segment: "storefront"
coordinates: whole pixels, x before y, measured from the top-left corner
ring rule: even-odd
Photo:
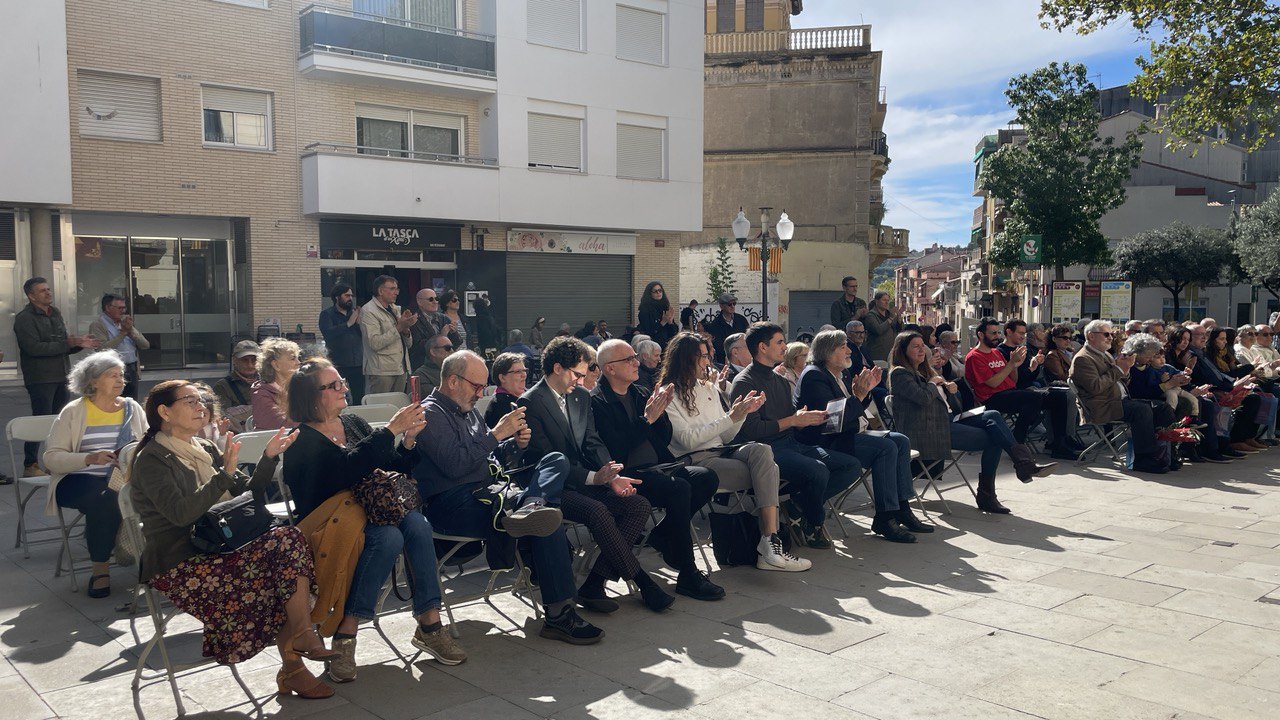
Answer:
[[[555,335],[560,324],[568,322],[575,332],[587,321],[607,320],[616,336],[627,325],[635,324],[632,277],[636,243],[636,235],[535,230],[513,230],[508,232],[506,245],[507,309],[508,327],[528,330],[538,317],[546,317],[545,337]]]
[[[373,296],[373,279],[384,274],[396,277],[400,288],[399,305],[413,308],[417,291],[430,287],[439,292],[455,286],[462,227],[455,225],[414,224],[396,221],[346,221],[322,220],[319,227],[320,291],[324,306],[328,307],[330,290],[337,284],[344,283],[354,287],[357,302],[363,304]]]

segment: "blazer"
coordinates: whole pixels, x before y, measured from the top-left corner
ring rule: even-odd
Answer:
[[[375,299],[371,299],[362,309],[358,323],[361,329],[363,344],[363,371],[365,375],[407,375],[411,372],[405,340],[396,327],[396,319],[401,315],[401,307],[391,304],[389,313]]]
[[[587,484],[588,475],[612,460],[609,450],[596,431],[592,411],[590,394],[582,387],[574,387],[567,397],[568,412],[571,419],[567,420],[555,392],[546,384],[545,377],[523,394],[517,404],[526,408],[526,421],[531,431],[531,439],[526,451],[526,457],[539,458],[554,452],[563,453],[571,466],[565,485],[566,489],[579,489]]]
[[[1069,378],[1076,387],[1077,403],[1082,411],[1080,416],[1082,423],[1087,418],[1090,423],[1104,423],[1116,421],[1123,417],[1122,397],[1118,382],[1128,383],[1129,373],[1120,369],[1110,355],[1086,346],[1076,353],[1072,360]]]
[[[262,491],[272,482],[279,458],[269,458],[264,454],[258,461],[252,478],[240,471],[228,475],[222,468],[222,456],[214,444],[202,438],[195,439],[210,456],[217,471],[209,482],[198,488],[195,472],[182,463],[175,454],[155,440],[148,442],[137,455],[131,467],[129,483],[133,490],[133,502],[143,524],[145,544],[141,559],[140,580],[144,582],[156,575],[167,571],[190,558],[200,554],[190,542],[190,531],[195,522],[226,493],[237,495],[247,490]]]
[[[1055,348],[1046,353],[1046,359],[1043,367],[1045,376],[1050,382],[1065,382],[1069,376],[1070,368],[1070,360],[1064,352]]]
[[[934,461],[949,459],[952,450],[950,428],[953,415],[961,411],[961,404],[955,395],[947,392],[945,401],[934,385],[909,368],[895,367],[890,371],[889,384],[895,430],[906,435],[910,441],[911,448],[919,451],[923,460]]]
[[[812,410],[825,410],[828,402],[845,397],[836,378],[824,368],[809,364],[803,371],[797,384],[794,403],[797,408],[807,407]],[[865,412],[865,406],[852,392],[848,397],[845,408],[845,431],[840,435],[846,438],[845,442],[851,442],[859,431],[857,421]],[[819,445],[837,436],[823,434],[824,424],[796,429],[796,439],[808,445]]]
[[[659,463],[674,462],[674,456],[668,448],[673,436],[673,425],[666,411],[653,424],[649,423],[644,415],[644,407],[652,393],[637,383],[632,383],[626,391],[637,411],[634,421],[628,417],[620,396],[613,392],[603,377],[591,394],[592,413],[598,433],[611,455],[623,463],[634,448],[647,439],[655,450]]]

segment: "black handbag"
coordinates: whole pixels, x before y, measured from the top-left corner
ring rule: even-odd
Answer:
[[[251,492],[245,492],[233,498],[215,504],[198,519],[191,528],[191,543],[199,552],[207,554],[224,554],[236,551],[263,535],[276,525],[276,519],[267,509],[265,503]]]
[[[761,537],[757,519],[751,513],[743,511],[730,513],[712,512],[708,513],[714,554],[718,564],[722,567],[755,564],[758,556],[757,547]]]

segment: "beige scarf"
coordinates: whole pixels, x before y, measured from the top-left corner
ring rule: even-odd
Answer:
[[[208,483],[216,472],[212,458],[204,449],[197,444],[194,438],[187,442],[179,441],[169,434],[161,432],[156,434],[155,440],[176,455],[183,465],[195,472],[197,480],[197,489]]]

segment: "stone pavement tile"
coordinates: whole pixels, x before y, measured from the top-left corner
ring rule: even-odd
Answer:
[[[416,720],[494,720],[500,718],[504,720],[535,720],[539,717],[516,705],[495,696],[489,695],[484,698],[457,706],[447,710],[420,717]]]
[[[761,680],[751,685],[723,695],[707,703],[694,707],[693,711],[700,716],[720,720],[727,718],[738,720],[773,720],[785,716],[795,718],[821,718],[825,720],[870,720],[871,716],[805,695]]]
[[[1280,585],[1280,565],[1247,561],[1238,564],[1229,569],[1222,571],[1223,575],[1277,585]]]
[[[1061,550],[1055,551],[1014,546],[1002,546],[992,551],[998,554],[1030,561],[1122,577],[1127,576],[1147,566],[1149,563],[1112,557],[1107,555],[1069,550]]]
[[[114,641],[105,641],[101,644],[83,643],[65,643],[58,645],[38,645],[21,648],[22,652],[9,652],[8,657],[16,664],[21,675],[39,692],[43,693],[55,690],[97,682],[110,678],[126,675],[131,677],[136,663],[136,656]]]
[[[885,619],[881,624],[884,634],[834,654],[834,657],[865,657],[868,652],[881,651],[884,657],[894,657],[901,647],[920,645],[936,648],[949,648],[967,643],[992,633],[989,626],[941,614],[934,614],[923,617]]]
[[[1004,630],[1059,642],[1071,643],[1103,630],[1108,624],[1096,621],[992,598],[984,598],[968,605],[948,611],[947,615]]]
[[[690,655],[695,661],[708,666],[729,669],[823,700],[829,700],[882,677],[885,673],[879,669],[863,666],[851,661],[764,636],[759,636],[734,643],[720,643],[710,649],[691,650]]]
[[[1121,527],[1136,533],[1159,533],[1183,523],[1177,521],[1165,520],[1135,515],[1131,510],[1116,508],[1104,510],[1095,509],[1074,517],[1071,524],[1076,529],[1089,526],[1092,533],[1105,536],[1111,535],[1101,529],[1112,527]],[[1038,507],[1035,513],[1039,513]]]
[[[1280,656],[1280,631],[1272,630],[1229,622],[1222,622],[1193,638],[1193,643],[1207,645],[1230,651],[1243,651],[1264,656]]]
[[[952,720],[998,720],[1008,718],[1030,718],[1034,716],[1004,706],[924,683],[899,675],[890,675],[835,699],[833,703],[885,720],[932,720],[937,717]]]
[[[1192,523],[1227,528],[1243,529],[1258,522],[1260,518],[1254,514],[1226,508],[1220,508],[1216,512],[1200,510],[1189,510],[1178,508],[1160,508],[1143,514],[1143,517],[1174,521],[1178,523]]]
[[[0,620],[0,644],[12,648],[31,648],[44,645],[62,645],[73,642],[95,643],[100,644],[110,641],[111,635],[65,603],[59,600],[48,598],[46,593],[37,591],[36,596],[20,609],[12,607],[9,616]]]
[[[608,662],[599,664],[595,669],[598,674],[622,686],[635,689],[647,696],[655,697],[675,708],[689,708],[757,682],[757,678],[737,671],[716,666],[684,653],[652,649],[645,649],[621,655]]]
[[[1280,630],[1280,605],[1250,601],[1217,594],[1189,590],[1161,603],[1159,607],[1197,615],[1275,630]]]
[[[1213,541],[1222,541],[1255,546],[1265,548],[1274,548],[1280,544],[1280,536],[1266,533],[1211,526],[1193,523],[1187,523],[1165,531],[1171,534],[1207,539]]]
[[[1214,557],[1199,553],[1182,551],[1151,544],[1145,544],[1137,542],[1131,542],[1106,552],[1110,556],[1161,564],[1165,566],[1214,573],[1225,572],[1239,563],[1235,560]]]
[[[1059,605],[1083,594],[1083,590],[1074,590],[1022,582],[1018,582],[970,573],[940,584],[938,588],[948,588],[962,594],[997,597],[1006,602],[1046,609]]]
[[[775,605],[731,620],[729,623],[750,632],[758,633],[825,653],[831,653],[878,635],[882,631],[874,627],[866,619],[850,622],[855,616],[835,616],[821,612],[782,605]]]
[[[995,554],[983,554],[968,560],[968,564],[971,569],[963,574],[998,579],[1025,582],[1058,570],[1060,566],[1042,563]]]
[[[20,677],[6,677],[0,680],[0,698],[3,698],[4,708],[0,713],[9,718],[18,718],[34,720],[56,717],[54,710]],[[101,707],[100,712],[108,708]]]
[[[1063,613],[1148,632],[1189,640],[1220,623],[1219,620],[1097,596],[1086,595],[1054,608],[1054,612]]]
[[[553,716],[552,720],[642,720],[648,718],[668,718],[672,720],[700,720],[700,716],[689,710],[678,708],[652,695],[647,695],[635,689],[626,688],[611,695],[581,706],[562,711]]]
[[[1266,533],[1274,535],[1280,535],[1280,521],[1264,520],[1250,525],[1244,528],[1250,531]]]
[[[1117,523],[1100,527],[1093,531],[1096,534],[1114,539],[1132,545],[1147,546],[1180,551],[1190,552],[1209,544],[1209,540],[1170,534],[1164,530],[1157,532],[1135,529],[1122,521]],[[1116,548],[1112,548],[1104,552],[1110,555],[1115,554]]]
[[[274,718],[303,717],[337,708],[352,709],[343,693],[341,685],[332,685],[339,694],[323,700],[309,700],[292,696],[284,697],[277,694],[276,677],[280,667],[276,665],[249,671],[240,670],[241,677],[252,693],[260,707]],[[252,714],[252,705],[227,668],[216,666],[205,666],[194,676],[179,676],[178,685],[185,701],[191,700],[210,711],[222,711]],[[171,709],[173,700],[166,680],[162,678],[142,688],[143,696],[167,700]],[[316,663],[309,663],[307,668],[320,679],[323,667]]]
[[[1178,593],[1181,589],[1152,583],[1071,569],[1062,569],[1054,573],[1037,578],[1032,583],[1074,590],[1097,596],[1101,596],[1143,605],[1154,605]]]
[[[1101,687],[1108,691],[1188,710],[1211,717],[1234,720],[1273,720],[1280,705],[1280,693],[1223,681],[1196,674],[1149,665],[1128,673]]]
[[[1129,576],[1130,580],[1139,580],[1192,590],[1214,593],[1250,600],[1260,597],[1276,589],[1278,584],[1225,576],[1220,574],[1156,565],[1152,565]]]
[[[132,675],[94,684],[91,692],[87,687],[80,686],[42,693],[41,697],[53,710],[59,718],[76,718],[97,720],[101,718],[132,718],[136,716],[134,693],[131,686]],[[171,718],[176,716],[177,712],[171,689],[166,679],[162,677],[158,680],[143,683],[137,697],[137,706],[141,708],[143,717],[150,719]],[[183,677],[179,677],[178,682],[186,710],[190,714],[200,713],[206,708],[185,692],[186,684]],[[245,702],[244,694],[234,684],[226,670],[226,681],[232,685],[240,702]]]
[[[6,678],[18,674],[16,668],[7,660],[0,656],[0,678]]]
[[[1280,565],[1280,550],[1249,545],[1244,545],[1232,543],[1221,545],[1209,543],[1195,550],[1194,553],[1222,559]]]
[[[362,708],[387,720],[407,720],[447,709],[488,696],[487,692],[440,670],[441,666],[433,660],[420,658],[410,673],[398,660],[360,667],[357,681],[335,685],[335,689],[349,704]]]
[[[972,690],[968,694],[1001,706],[1023,711],[1048,720],[1073,720],[1096,717],[1102,712],[1110,720],[1182,720],[1186,716],[1173,708],[1083,685],[1064,683],[1058,675],[1047,669],[1041,670],[1028,670],[1014,673]]]
[[[1187,672],[1193,672],[1227,681],[1234,680],[1261,662],[1266,657],[1238,649],[1234,651],[1220,650],[1212,646],[1128,628],[1114,626],[1078,642],[1078,646],[1140,661],[1149,664]]]
[[[1239,678],[1237,683],[1269,691],[1275,692],[1277,686],[1276,678],[1280,676],[1280,658],[1270,657]]]

